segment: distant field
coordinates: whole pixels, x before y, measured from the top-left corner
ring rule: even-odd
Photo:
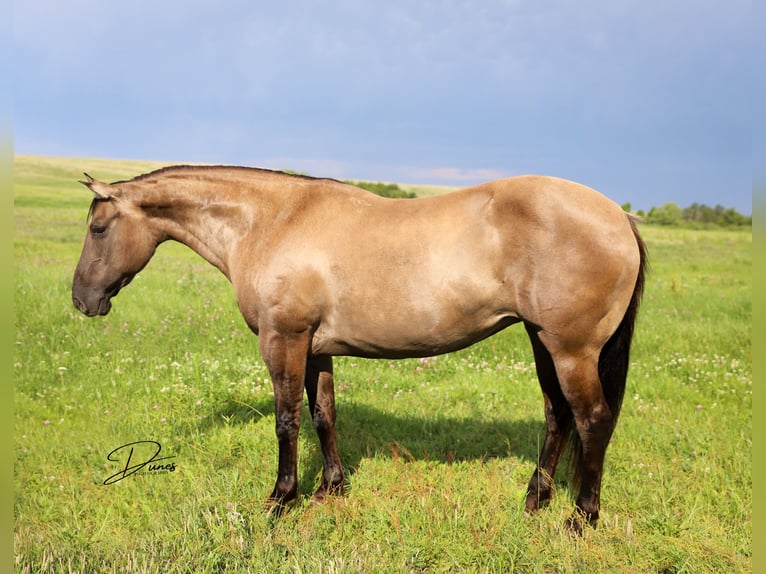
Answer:
[[[273,485],[276,462],[273,398],[267,372],[258,355],[257,342],[239,315],[230,285],[220,273],[182,245],[164,244],[148,267],[116,298],[110,316],[88,320],[71,306],[71,278],[84,235],[90,194],[76,182],[84,170],[105,181],[128,178],[163,165],[147,162],[19,157],[15,161],[14,234],[16,327],[15,370],[15,568],[17,572],[605,572],[751,572],[752,510],[751,232],[679,230],[641,226],[650,250],[651,272],[639,321],[623,412],[606,460],[600,527],[574,542],[560,529],[574,502],[564,471],[557,478],[557,494],[549,508],[530,518],[522,515],[525,490],[544,434],[542,402],[524,329],[513,327],[469,349],[429,360],[375,361],[336,358],[339,442],[350,483],[347,494],[315,508],[308,500],[321,472],[321,456],[310,421],[304,416],[299,455],[300,501],[278,521],[266,516],[261,505]],[[174,469],[146,470],[107,486],[102,483],[119,469],[106,457],[121,444],[157,440]]]

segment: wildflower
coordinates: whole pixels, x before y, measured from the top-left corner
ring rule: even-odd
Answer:
[[[49,425],[51,421],[49,419],[45,419],[43,422],[44,425]]]

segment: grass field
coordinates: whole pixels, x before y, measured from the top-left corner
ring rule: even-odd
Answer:
[[[560,528],[574,505],[566,471],[557,476],[557,494],[549,508],[530,518],[522,514],[525,491],[543,435],[542,402],[529,345],[522,328],[511,328],[468,350],[428,360],[378,361],[336,358],[339,448],[350,480],[346,495],[314,507],[307,501],[321,473],[321,457],[311,424],[305,415],[300,444],[300,501],[278,520],[266,515],[261,506],[275,479],[276,447],[271,386],[254,337],[245,327],[226,279],[191,251],[177,244],[164,244],[148,267],[115,300],[110,315],[88,320],[71,306],[71,278],[84,235],[89,193],[75,182],[84,170],[103,180],[131,177],[159,165],[140,162],[16,157],[15,174],[15,563],[16,572],[573,572],[751,572],[752,496],[751,231],[696,231],[641,227],[650,249],[651,273],[638,325],[623,412],[606,460],[600,525],[574,541]],[[152,440],[162,444],[163,470],[143,470],[109,486],[102,483],[121,469],[106,457],[122,444]],[[136,445],[135,457],[146,456],[147,445]]]

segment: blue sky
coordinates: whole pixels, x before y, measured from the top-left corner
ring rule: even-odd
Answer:
[[[541,173],[574,179],[596,188],[619,202],[643,209],[673,201],[684,207],[696,201],[751,212],[753,167],[752,121],[753,85],[751,2],[739,0],[594,1],[468,0],[309,1],[195,0],[19,0],[13,4],[13,124],[15,153],[24,154],[225,163],[300,170],[318,176],[463,186],[522,173]]]

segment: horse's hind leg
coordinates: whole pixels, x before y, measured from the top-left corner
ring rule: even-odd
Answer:
[[[577,508],[568,522],[568,527],[576,534],[582,534],[583,519],[593,525],[598,520],[600,504],[600,491],[605,453],[612,434],[614,418],[602,390],[598,367],[598,352],[584,353],[559,352],[552,353],[562,392],[572,411],[575,427],[581,443],[581,449],[576,449],[573,454],[575,465],[575,483],[580,482],[580,488],[576,503]]]
[[[336,416],[332,360],[329,356],[308,359],[305,382],[305,386],[309,402],[309,406],[315,428],[319,438],[323,456],[323,472],[322,481],[313,496],[314,500],[318,502],[324,499],[325,495],[342,492],[344,481],[344,476],[341,462],[337,447],[335,426]]]
[[[540,453],[537,466],[529,483],[526,500],[526,512],[533,512],[545,505],[552,496],[553,478],[562,453],[566,446],[572,426],[572,413],[567,402],[562,393],[551,355],[539,339],[536,328],[529,324],[525,324],[531,341],[535,359],[537,374],[543,394],[546,420],[546,435]]]

